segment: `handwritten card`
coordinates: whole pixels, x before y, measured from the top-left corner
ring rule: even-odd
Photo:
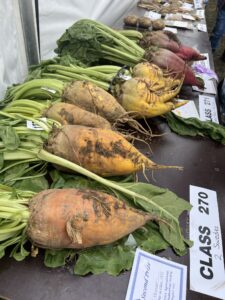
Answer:
[[[186,289],[187,267],[185,266],[157,256],[151,254],[142,250],[137,249],[132,270],[127,292],[126,299],[127,300],[151,299],[152,300],[162,299],[167,300],[186,300]]]

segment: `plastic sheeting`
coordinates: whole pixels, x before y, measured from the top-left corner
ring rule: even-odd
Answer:
[[[27,73],[27,63],[24,43],[19,10],[18,0],[0,0],[0,28],[1,32],[0,41],[0,99],[4,96],[7,86],[23,81]]]
[[[88,18],[100,21],[108,25],[112,25],[114,23],[124,15],[126,11],[127,11],[137,5],[137,1],[131,0],[87,0],[89,1],[81,0],[39,0],[40,43],[41,45],[41,59],[46,59],[50,58],[54,56],[54,50],[56,47],[56,40],[61,36],[65,29],[69,27],[76,21],[82,18]]]

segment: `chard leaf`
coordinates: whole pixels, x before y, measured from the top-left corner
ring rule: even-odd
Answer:
[[[203,136],[208,137],[224,145],[225,145],[225,127],[216,123],[208,121],[202,121],[196,118],[185,118],[180,117],[173,113],[168,113],[165,115],[169,126],[171,130],[180,135],[195,136]]]
[[[102,48],[102,44],[105,44],[109,46],[113,46],[113,41],[109,35],[104,34],[104,32],[100,31],[97,26],[86,20],[80,20],[74,24],[69,28],[65,32],[57,42],[58,48],[54,51],[61,56],[69,55],[86,65],[90,65],[99,61],[103,55]]]
[[[131,269],[134,257],[135,252],[128,247],[121,243],[117,245],[100,246],[93,248],[87,249],[79,252],[79,256],[74,269],[74,273],[78,275],[85,275],[89,273],[98,274],[105,272],[111,275],[115,276],[121,273],[122,271]]]
[[[20,143],[20,140],[18,135],[13,127],[9,126],[1,126],[0,129],[0,137],[4,145],[7,150],[15,150],[19,147]]]
[[[23,190],[28,190],[34,192],[39,192],[41,191],[49,188],[49,185],[47,179],[43,176],[35,178],[30,178],[24,179],[16,182],[13,186],[18,189]]]
[[[71,259],[75,254],[76,253],[75,251],[70,249],[56,250],[50,249],[46,249],[45,252],[44,262],[45,266],[52,268],[56,268],[65,265],[67,260],[71,260]]]
[[[155,254],[157,251],[161,251],[167,249],[169,245],[162,236],[159,231],[159,229],[157,225],[153,223],[149,223],[144,227],[137,230],[133,233],[133,236],[136,241],[138,246],[145,251]]]

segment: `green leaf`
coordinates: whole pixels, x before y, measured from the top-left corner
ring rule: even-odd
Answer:
[[[27,257],[30,253],[30,251],[27,251],[24,247],[24,245],[27,241],[27,239],[24,232],[21,235],[21,239],[19,243],[17,243],[11,252],[10,256],[14,258],[15,260],[20,261],[21,261]]]
[[[3,168],[4,164],[4,157],[3,153],[0,153],[0,170]]]
[[[169,126],[171,129],[173,131],[180,135],[195,136],[202,136],[209,137],[214,140],[221,143],[221,144],[225,145],[225,127],[216,123],[208,121],[202,121],[196,118],[185,118],[180,117],[173,113],[168,113],[165,115]]]
[[[74,269],[74,273],[78,275],[85,275],[89,273],[98,274],[105,272],[109,274],[114,276],[119,275],[122,271],[131,269],[134,257],[134,251],[127,247],[122,244],[118,244],[113,246],[111,245],[103,246],[99,246],[91,249],[87,249],[79,252],[79,256]]]
[[[0,129],[0,137],[4,145],[7,150],[15,150],[19,147],[20,143],[20,140],[18,135],[13,127],[9,126],[1,126]]]
[[[165,240],[160,233],[157,225],[153,223],[149,223],[144,227],[137,230],[133,233],[133,236],[137,243],[138,247],[139,247],[145,251],[152,253],[156,253],[157,251],[161,251],[167,249],[169,245],[169,243],[165,241]]]
[[[20,181],[17,181],[13,186],[18,189],[23,190],[27,190],[35,192],[39,192],[43,190],[45,190],[49,188],[49,184],[47,180],[44,176],[40,176],[42,177],[32,178],[30,178],[24,179]]]
[[[62,266],[66,265],[66,261],[75,255],[76,252],[74,250],[68,249],[58,250],[54,250],[46,249],[45,252],[44,262],[45,266],[52,268],[56,268]]]

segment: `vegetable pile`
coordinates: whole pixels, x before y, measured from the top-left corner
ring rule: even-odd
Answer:
[[[170,246],[179,255],[184,255],[191,244],[183,235],[179,222],[180,215],[191,208],[189,203],[167,190],[145,183],[135,182],[134,174],[141,170],[146,177],[147,170],[173,169],[182,170],[182,166],[174,166],[157,164],[142,153],[132,144],[135,139],[140,140],[140,135],[149,138],[152,133],[150,127],[142,124],[138,120],[163,115],[184,104],[188,101],[178,102],[176,99],[184,82],[193,84],[196,79],[180,54],[188,50],[175,41],[171,45],[178,45],[177,52],[168,55],[165,44],[171,44],[163,36],[159,45],[155,45],[151,36],[151,45],[160,47],[145,50],[138,45],[144,35],[134,31],[116,31],[101,23],[85,19],[77,22],[58,40],[57,57],[32,67],[25,82],[9,87],[1,104],[0,121],[0,258],[8,253],[16,259],[21,260],[30,255],[37,255],[37,248],[44,248],[46,266],[55,267],[65,265],[67,261],[75,263],[74,272],[81,275],[105,272],[114,275],[131,268],[136,247],[155,253]],[[168,123],[172,123],[171,114],[167,114]],[[101,267],[96,263],[100,258],[102,262]]]

